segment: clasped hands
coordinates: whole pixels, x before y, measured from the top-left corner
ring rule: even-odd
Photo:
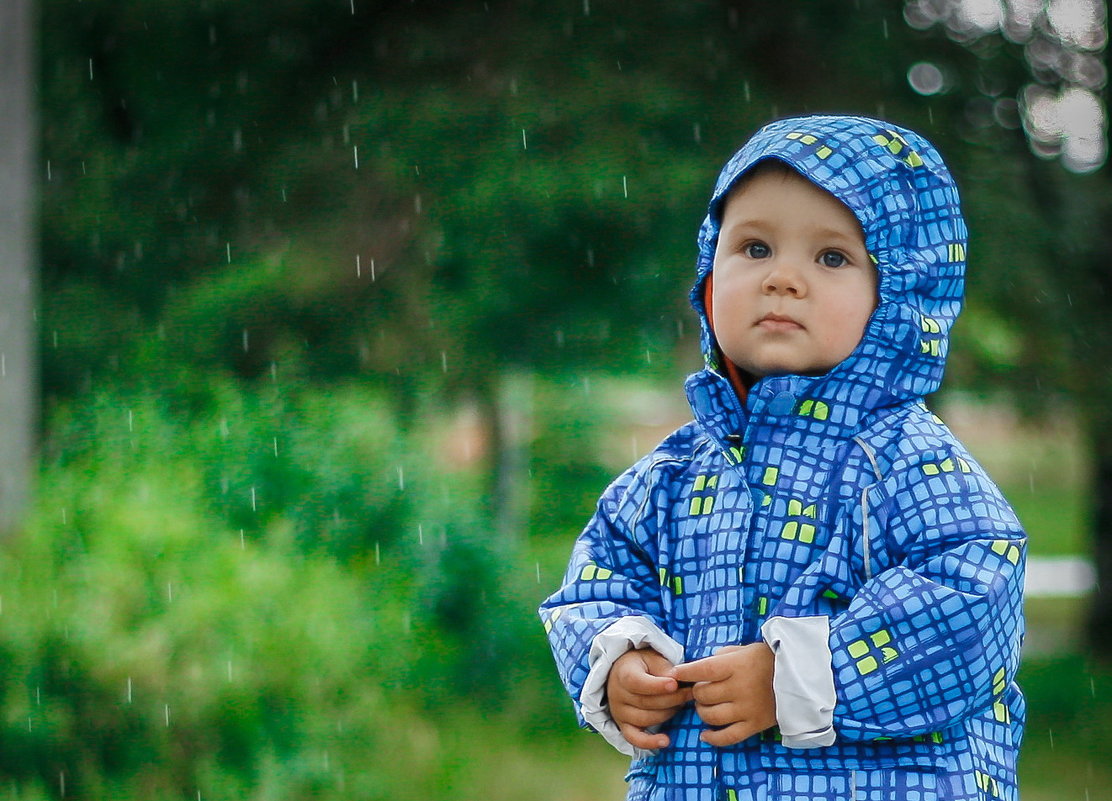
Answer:
[[[740,646],[729,646],[718,649],[713,656],[676,666],[653,649],[630,650],[617,659],[611,669],[607,683],[607,695],[611,714],[625,739],[633,746],[649,750],[665,748],[670,744],[668,735],[648,730],[664,723],[692,700],[699,717],[710,727],[699,736],[706,743],[719,747],[735,744],[776,724],[775,701],[772,682],[774,659],[771,649],[763,642]]]

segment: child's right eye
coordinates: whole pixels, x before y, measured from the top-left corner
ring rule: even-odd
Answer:
[[[758,259],[763,259],[768,258],[771,254],[770,248],[765,244],[761,242],[750,242],[743,249],[744,254],[749,258]]]

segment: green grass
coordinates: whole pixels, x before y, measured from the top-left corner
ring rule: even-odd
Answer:
[[[1025,661],[1018,678],[1028,698],[1028,723],[1020,765],[1020,786],[1026,801],[1112,801],[1112,735],[1112,666],[1098,665],[1074,653],[1065,653],[1053,657],[1035,658]]]

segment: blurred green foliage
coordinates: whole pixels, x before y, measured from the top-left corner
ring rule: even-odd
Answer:
[[[572,539],[618,464],[649,448],[669,414],[638,418],[638,391],[679,394],[679,376],[699,359],[686,300],[697,229],[716,169],[753,128],[776,114],[839,109],[891,117],[930,134],[959,174],[973,231],[969,310],[959,331],[950,377],[985,393],[1003,388],[1038,408],[1052,395],[1084,394],[1096,381],[1070,371],[1086,320],[1099,319],[1101,299],[1086,295],[1084,257],[1105,206],[1103,175],[1077,179],[1031,159],[1022,132],[988,123],[970,104],[1028,76],[1007,48],[972,50],[903,24],[899,5],[871,0],[770,5],[753,2],[412,2],[408,0],[202,0],[41,0],[42,236],[43,453],[36,510],[21,537],[4,544],[0,570],[0,772],[16,798],[468,799],[616,797],[622,760],[576,731],[533,610],[558,581]],[[1032,672],[1033,706],[1084,683],[1087,668],[1066,656]],[[925,99],[907,87],[908,65],[927,58],[959,78],[950,91]],[[1093,750],[1108,744],[1089,722],[1103,707],[1072,694],[1049,726],[1084,726]],[[506,391],[521,376],[531,376],[523,402]],[[1071,508],[1081,505],[1087,488],[1070,481]],[[1062,251],[1082,267],[1055,272]],[[1035,732],[1032,765],[1047,757]]]
[[[227,794],[267,798],[400,798],[398,765],[373,756],[396,747],[403,762],[413,759],[410,720],[472,705],[506,706],[514,692],[530,692],[522,719],[568,718],[553,692],[533,692],[550,661],[534,631],[535,578],[513,570],[515,547],[486,540],[472,504],[454,495],[467,484],[437,467],[437,456],[400,430],[387,405],[364,387],[334,387],[326,396],[296,382],[275,381],[250,394],[211,380],[95,393],[55,408],[40,483],[38,508],[25,536],[6,549],[0,626],[5,647],[0,769],[17,786],[70,797],[148,798]]]

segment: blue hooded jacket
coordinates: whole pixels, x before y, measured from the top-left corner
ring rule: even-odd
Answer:
[[[564,584],[540,608],[561,676],[583,722],[635,757],[628,777],[630,799],[709,801],[900,799],[909,801],[1017,799],[1015,761],[1023,729],[1024,701],[1013,681],[1020,655],[1025,537],[1012,509],[975,460],[922,401],[941,384],[950,328],[962,306],[966,232],[953,179],[934,148],[919,135],[889,123],[859,117],[815,116],[774,121],[760,130],[723,168],[699,235],[698,276],[691,298],[701,320],[705,369],[689,377],[685,388],[695,417],[612,483],[575,546]],[[725,197],[741,175],[763,159],[779,159],[844,203],[856,215],[877,268],[879,301],[854,352],[821,376],[779,375],[758,379],[742,404],[725,373],[703,301]],[[690,704],[663,725],[672,745],[657,752],[635,751],[616,734],[601,693],[610,663],[628,647],[654,647],[674,662],[705,658],[721,647],[763,640],[775,651],[778,727],[724,749],[698,740],[704,725]]]

